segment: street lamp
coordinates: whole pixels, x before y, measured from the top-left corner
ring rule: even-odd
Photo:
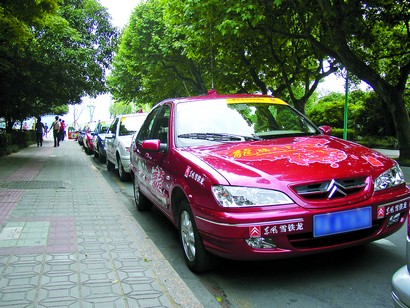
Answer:
[[[348,101],[349,87],[348,72],[346,72],[346,78],[345,91],[345,95],[344,114],[344,122],[343,139],[346,140],[347,140],[348,119]]]
[[[90,122],[94,121],[93,120],[93,116],[95,108],[95,106],[93,105],[87,105],[87,106],[89,110]]]

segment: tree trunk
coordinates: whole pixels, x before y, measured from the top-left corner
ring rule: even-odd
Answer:
[[[316,0],[323,18],[322,23],[324,31],[329,31],[323,43],[316,40],[312,34],[308,37],[314,45],[315,44],[325,52],[339,61],[346,69],[371,86],[388,107],[393,119],[400,150],[400,160],[410,160],[410,124],[409,115],[405,106],[404,93],[410,69],[410,63],[404,59],[399,61],[399,57],[387,59],[384,65],[393,64],[401,66],[399,72],[387,70],[377,71],[378,66],[372,67],[369,63],[381,61],[372,54],[378,50],[376,48],[373,52],[370,46],[363,45],[363,50],[354,47],[355,44],[359,47],[360,39],[356,43],[351,44],[351,37],[355,34],[351,31],[351,25],[354,20],[366,24],[366,19],[360,21],[362,17],[358,15],[350,19],[348,7],[346,1],[340,0]],[[370,28],[367,41],[375,40],[378,38],[373,35]],[[359,8],[360,1],[353,1],[352,4]],[[403,56],[408,54],[403,49]],[[381,23],[387,28],[387,24]],[[372,61],[365,59],[369,57]],[[382,7],[387,9],[387,5]],[[387,75],[391,72],[391,76]]]
[[[410,160],[410,122],[409,115],[406,109],[404,102],[402,93],[399,93],[399,91],[390,91],[390,95],[381,95],[381,93],[378,93],[387,104],[392,116],[394,124],[399,145],[400,155],[400,160]]]

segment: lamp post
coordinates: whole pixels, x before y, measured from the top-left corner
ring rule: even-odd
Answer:
[[[89,110],[90,122],[94,121],[93,120],[93,116],[95,108],[95,106],[93,105],[87,105],[87,106]]]
[[[344,122],[343,139],[346,140],[347,140],[348,119],[348,103],[349,85],[348,76],[348,72],[346,72],[346,78],[345,91],[345,95],[344,114]]]

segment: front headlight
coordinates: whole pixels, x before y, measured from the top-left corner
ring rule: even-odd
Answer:
[[[395,166],[381,174],[379,177],[377,177],[374,183],[375,189],[375,191],[386,189],[405,183],[405,180],[401,168],[396,164]]]
[[[273,190],[254,188],[249,187],[229,186],[213,186],[212,191],[215,198],[222,207],[241,207],[264,206],[270,206],[287,204],[294,203],[288,196],[281,192]]]

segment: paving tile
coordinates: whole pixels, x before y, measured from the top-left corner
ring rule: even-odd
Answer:
[[[127,228],[124,224],[136,224],[125,207],[118,203],[116,196],[98,170],[90,166],[90,158],[74,143],[65,142],[58,148],[47,147],[47,141],[41,149],[30,147],[0,160],[0,307],[128,307],[179,307],[164,285],[164,280],[158,279],[159,275],[137,248],[136,241],[139,237],[129,233],[136,228]],[[200,307],[199,302],[191,294],[187,302],[192,301],[191,307]],[[186,287],[186,294],[190,294]]]

